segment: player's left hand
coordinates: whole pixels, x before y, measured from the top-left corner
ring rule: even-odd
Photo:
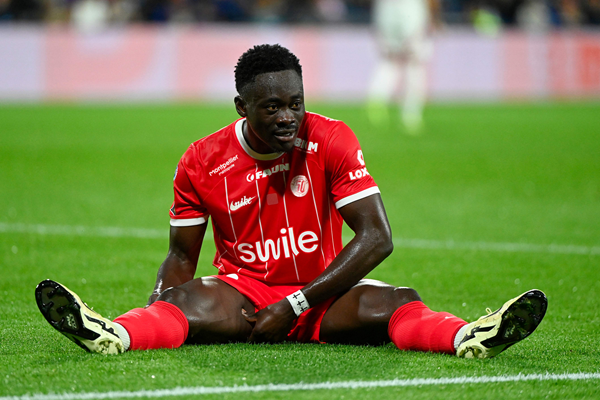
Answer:
[[[271,343],[280,342],[285,340],[291,328],[296,316],[292,308],[287,299],[282,299],[280,302],[274,303],[254,314],[249,314],[242,308],[242,313],[246,320],[254,326],[248,341],[261,343],[266,342]]]

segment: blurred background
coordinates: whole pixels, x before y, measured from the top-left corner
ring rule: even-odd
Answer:
[[[370,80],[381,54],[373,27],[373,1],[367,0],[0,0],[0,100],[189,100],[230,101],[233,95],[233,68],[240,54],[253,45],[261,43],[281,43],[297,54],[304,66],[307,98],[329,101],[364,101],[368,96]],[[427,100],[600,98],[600,0],[438,0],[429,30],[433,50],[426,64]]]
[[[134,23],[165,24],[177,25],[215,22],[295,24],[326,24],[337,23],[368,24],[371,19],[371,0],[366,0],[1,0],[0,5],[0,19],[4,22],[29,22],[39,24],[80,24],[85,12],[90,19],[93,12],[104,24],[119,25]],[[600,1],[596,0],[442,0],[441,18],[444,23],[454,26],[469,25],[481,18],[482,11],[506,27],[530,28],[535,24],[535,28],[556,28],[597,27],[600,23]]]

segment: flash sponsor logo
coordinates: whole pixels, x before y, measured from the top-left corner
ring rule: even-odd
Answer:
[[[234,202],[231,202],[230,207],[230,211],[235,211],[247,205],[250,205],[252,202],[256,197],[251,197],[249,198],[245,196],[243,198],[238,201]]]
[[[272,259],[277,260],[282,257],[287,258],[294,256],[298,256],[300,252],[307,253],[311,253],[317,250],[319,238],[316,233],[309,231],[305,231],[299,234],[297,239],[292,226],[289,228],[282,228],[280,231],[281,236],[275,240],[271,239],[264,240],[264,245],[258,240],[254,244],[246,243],[241,243],[237,246],[237,250],[241,253],[240,259],[245,262],[252,263],[258,259],[264,263]]]
[[[278,164],[273,167],[269,169],[261,170],[256,171],[251,173],[246,176],[246,181],[250,182],[264,178],[266,178],[274,174],[285,171],[289,171],[289,162],[284,164]]]
[[[209,172],[209,176],[219,173],[219,175],[226,170],[229,170],[231,166],[232,167],[233,167],[233,163],[238,160],[238,155],[235,155],[227,160],[226,162],[220,165],[211,171]]]
[[[366,166],[365,168],[359,169],[354,171],[350,171],[349,174],[351,180],[355,180],[360,179],[371,174],[368,173]]]

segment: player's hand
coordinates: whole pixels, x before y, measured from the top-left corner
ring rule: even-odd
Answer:
[[[266,342],[273,343],[285,340],[291,328],[296,316],[288,300],[284,298],[279,302],[272,304],[256,313],[252,314],[248,314],[243,308],[242,313],[246,320],[254,326],[248,341],[261,343]]]

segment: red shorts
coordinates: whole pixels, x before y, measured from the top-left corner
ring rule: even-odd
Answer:
[[[281,300],[287,296],[304,287],[304,285],[296,286],[286,286],[282,285],[270,286],[251,278],[236,274],[228,274],[215,276],[219,279],[233,287],[246,297],[255,306],[256,312],[268,306]],[[325,312],[337,297],[333,297],[311,308],[303,313],[296,319],[288,336],[288,341],[293,341],[307,343],[311,342],[316,343],[324,343],[319,340],[320,327]]]

